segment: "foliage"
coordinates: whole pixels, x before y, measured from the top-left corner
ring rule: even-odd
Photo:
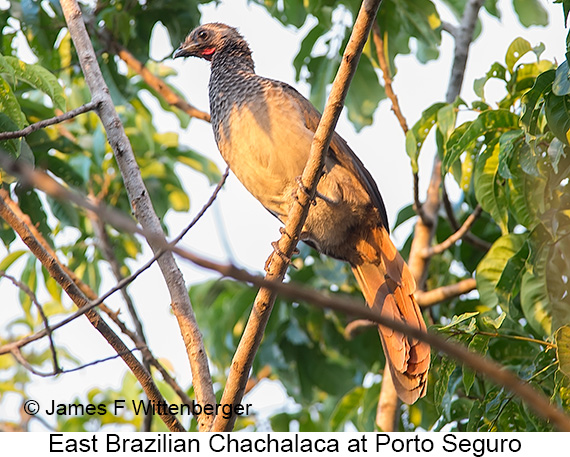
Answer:
[[[429,308],[432,329],[508,367],[564,408],[569,408],[569,317],[568,272],[570,268],[570,109],[570,72],[567,61],[558,66],[540,58],[542,48],[534,48],[523,38],[517,38],[506,50],[505,61],[496,63],[473,84],[479,100],[469,104],[459,99],[450,104],[434,102],[407,133],[406,148],[414,172],[418,167],[418,157],[433,132],[444,172],[452,176],[461,192],[461,200],[454,209],[461,224],[479,204],[485,210],[470,231],[492,247],[486,250],[463,241],[430,261],[427,284],[428,290],[476,276],[478,292]],[[350,429],[373,430],[384,361],[375,327],[364,328],[351,338],[345,335],[347,317],[288,300],[278,299],[254,365],[253,376],[281,384],[291,401],[269,419],[272,430],[331,431]],[[152,33],[158,22],[165,26],[175,48],[190,28],[200,22],[200,1],[99,1],[86,15],[98,61],[137,157],[138,164],[158,214],[163,219],[169,210],[188,211],[191,202],[179,178],[177,163],[189,166],[215,183],[221,176],[213,163],[180,141],[176,132],[158,133],[151,105],[176,115],[181,128],[187,127],[190,117],[169,105],[135,73],[124,69],[117,56],[110,53],[96,27],[119,31],[114,38],[167,82],[173,70],[148,58]],[[12,1],[9,10],[0,11],[3,35],[0,45],[0,131],[13,131],[89,102],[89,93],[57,1]],[[549,425],[535,416],[522,401],[451,359],[434,354],[427,397],[402,411],[400,430],[550,430]],[[91,112],[19,139],[0,142],[1,149],[48,172],[62,182],[130,214],[131,209],[117,167],[98,117]],[[310,84],[312,101],[322,109],[360,2],[355,0],[255,0],[282,24],[307,30],[293,63],[297,78]],[[69,203],[54,200],[0,172],[1,183],[71,270],[98,293],[106,260],[92,218]],[[217,280],[191,286],[189,291],[213,368],[216,388],[222,387],[256,291],[232,280]],[[412,54],[423,63],[438,58],[442,35],[441,9],[444,5],[460,20],[467,0],[385,0],[378,21],[391,71],[396,74],[396,56]],[[63,316],[72,312],[55,281],[29,252],[21,250],[13,230],[2,220],[0,237],[8,252],[0,262],[0,271],[20,271],[20,279],[33,293],[42,294],[42,305],[47,316]],[[361,297],[349,267],[302,246],[287,279],[329,293]],[[371,124],[378,104],[384,97],[375,45],[367,45],[346,102],[349,117],[357,130]],[[21,314],[13,322],[4,322],[0,345],[41,329],[44,325],[28,293],[20,292]],[[24,400],[32,383],[29,373],[8,356],[0,356],[0,403],[9,392]],[[116,415],[97,418],[86,415],[54,424],[61,431],[98,429],[110,424],[122,424],[133,429],[141,428],[141,416]],[[133,236],[108,229],[111,246],[124,276],[142,250]],[[142,393],[131,374],[126,374],[121,388],[89,391],[81,402],[110,403],[116,399],[141,399]],[[539,1],[513,1],[514,9],[523,25],[545,25],[548,20]],[[50,349],[46,345],[22,352],[35,368],[50,367]],[[485,99],[485,85],[491,78],[505,83],[506,96],[499,101]],[[442,242],[454,231],[451,223],[441,215],[433,242]],[[265,425],[250,417],[240,419],[236,428],[260,429]],[[38,61],[24,63],[20,58],[23,38]],[[410,205],[399,213],[396,226],[416,216]],[[486,12],[500,19],[496,0],[485,1]],[[61,358],[72,364],[81,365],[65,348],[57,348]],[[161,381],[158,385],[168,401],[177,401],[174,393]],[[563,1],[564,14],[568,14],[570,3]],[[409,251],[412,233],[402,253]],[[476,34],[484,33],[479,23]]]

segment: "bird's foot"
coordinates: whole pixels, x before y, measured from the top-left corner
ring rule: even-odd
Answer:
[[[311,196],[308,188],[303,184],[301,176],[296,176],[296,181],[301,191],[306,194],[310,199],[311,197]],[[316,205],[316,200],[312,198],[311,203],[312,205]],[[297,195],[295,193],[295,199],[298,201]]]

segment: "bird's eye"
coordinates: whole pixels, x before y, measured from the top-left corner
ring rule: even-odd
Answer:
[[[202,40],[206,39],[208,37],[208,33],[205,31],[203,30],[198,33],[198,38]]]

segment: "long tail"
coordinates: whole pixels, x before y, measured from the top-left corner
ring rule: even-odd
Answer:
[[[413,295],[416,285],[413,277],[407,265],[390,239],[389,235],[384,228],[378,227],[371,231],[367,239],[359,241],[357,248],[364,263],[353,267],[353,271],[370,308],[379,310],[383,316],[404,322],[425,331],[426,327],[422,315]],[[402,401],[411,404],[426,394],[428,369],[430,364],[430,346],[425,343],[383,326],[379,326],[379,331],[386,358],[389,365],[396,390]]]

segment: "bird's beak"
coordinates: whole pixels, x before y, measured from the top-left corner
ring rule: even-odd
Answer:
[[[186,45],[188,44],[183,44],[173,53],[173,58],[196,56],[196,52],[197,48],[196,45],[192,44]]]
[[[181,57],[187,57],[191,55],[185,48],[184,45],[182,45],[174,52],[173,57],[174,59]]]

